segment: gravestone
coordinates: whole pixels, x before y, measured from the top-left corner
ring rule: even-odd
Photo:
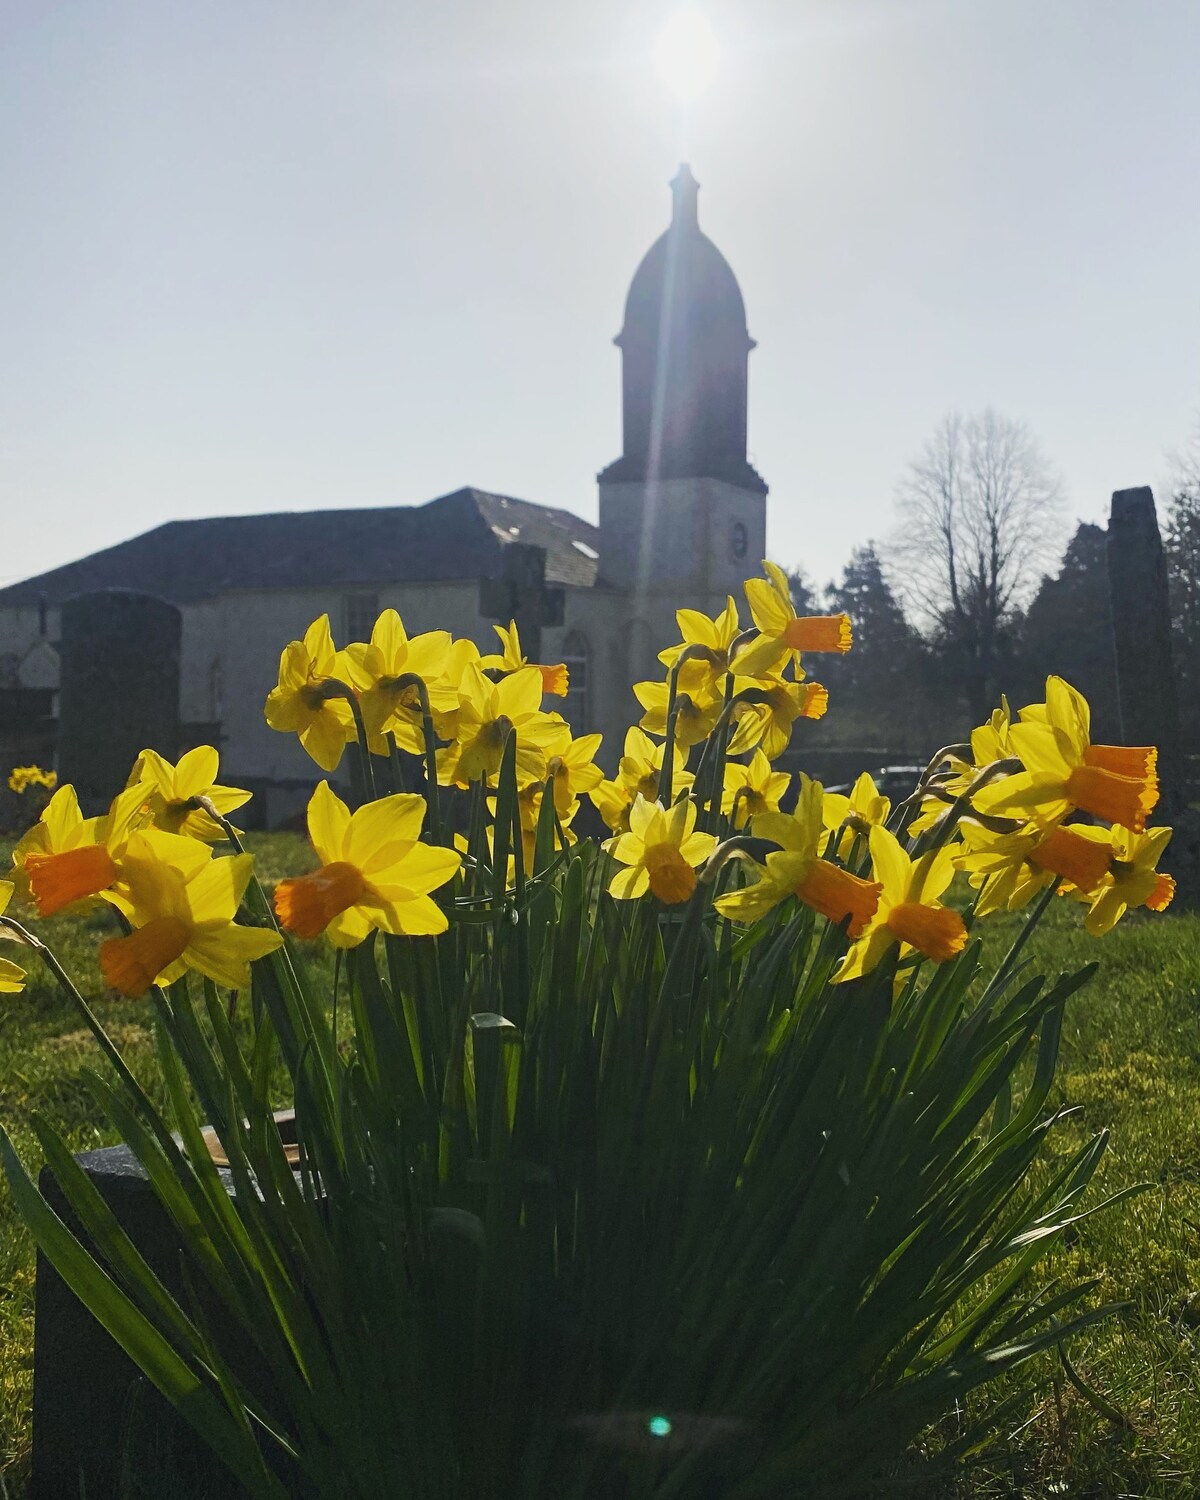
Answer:
[[[59,721],[59,780],[74,784],[85,813],[101,812],[124,785],[137,754],[149,746],[173,761],[177,757],[180,738],[179,714],[181,615],[177,606],[155,596],[129,590],[113,589],[73,596],[64,602],[61,613]]]
[[[1159,750],[1160,801],[1154,812],[1154,822],[1171,824],[1175,830],[1160,866],[1176,880],[1176,905],[1195,906],[1200,900],[1200,814],[1189,806],[1179,725],[1177,685],[1173,661],[1167,573],[1152,491],[1147,486],[1113,492],[1107,544],[1107,555],[1122,742],[1127,744],[1156,745]]]
[[[545,581],[545,549],[530,543],[509,542],[503,547],[503,571],[499,577],[481,580],[479,609],[482,616],[507,625],[510,620],[516,623],[523,651],[530,663],[541,663],[541,632],[543,628],[561,626],[564,618],[564,590],[559,587],[547,587]]]

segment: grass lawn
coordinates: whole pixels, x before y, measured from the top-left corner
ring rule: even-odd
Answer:
[[[955,1490],[973,1500],[1011,1495],[1188,1500],[1200,1489],[1200,1124],[1200,916],[1133,917],[1101,944],[1085,936],[1076,909],[1059,902],[1032,947],[1032,955],[1045,970],[1071,970],[1100,957],[1102,972],[1070,1003],[1059,1080],[1060,1099],[1079,1111],[1057,1136],[1055,1149],[1065,1153],[1085,1135],[1106,1127],[1112,1141],[1099,1178],[1104,1194],[1138,1181],[1150,1185],[1142,1195],[1081,1224],[1072,1243],[1058,1252],[1046,1273],[1100,1277],[1099,1299],[1130,1304],[1121,1314],[1073,1339],[1069,1353],[1078,1375],[1122,1415],[1121,1423],[1099,1413],[1049,1358],[1040,1363],[1001,1446]],[[0,1007],[0,1116],[27,1162],[36,1160],[28,1114],[41,1109],[78,1151],[112,1140],[98,1124],[79,1074],[97,1058],[89,1036],[32,959],[29,989]],[[0,1473],[13,1500],[22,1493],[29,1453],[34,1249],[0,1185]],[[100,1000],[96,1008],[140,1077],[155,1090],[148,1005]],[[106,924],[102,916],[42,923],[44,934],[85,989],[96,994],[95,946]],[[252,840],[267,883],[306,863],[300,838],[276,834]],[[988,925],[996,947],[1012,936],[1015,918]]]

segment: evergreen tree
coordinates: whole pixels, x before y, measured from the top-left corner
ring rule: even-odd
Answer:
[[[1178,689],[1181,727],[1185,748],[1190,753],[1200,752],[1200,485],[1178,489],[1169,507],[1164,536],[1164,547],[1169,580],[1174,662]]]

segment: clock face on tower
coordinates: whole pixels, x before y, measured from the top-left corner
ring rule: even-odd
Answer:
[[[748,546],[748,533],[745,524],[741,521],[734,521],[730,530],[730,548],[732,556],[735,560],[740,561],[746,557]]]

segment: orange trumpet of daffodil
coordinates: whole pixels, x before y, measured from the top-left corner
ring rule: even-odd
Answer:
[[[564,662],[552,665],[531,664],[523,653],[515,621],[510,620],[508,627],[494,624],[493,629],[499,637],[503,648],[502,652],[481,656],[478,663],[482,669],[511,673],[531,665],[542,675],[543,693],[558,696],[566,696],[569,690],[569,672]]]
[[[152,825],[166,831],[211,842],[225,838],[224,830],[205,810],[195,805],[195,799],[202,796],[211,801],[219,814],[226,815],[250,800],[251,792],[216,784],[219,767],[218,751],[210,746],[198,746],[183,755],[175,767],[153,749],[143,749],[135,763],[127,785],[144,783],[147,791],[146,805]]]
[[[754,865],[759,877],[756,883],[717,899],[715,906],[725,916],[744,922],[754,921],[791,896],[835,923],[848,922],[849,935],[856,938],[875,914],[880,887],[849,872],[817,855],[823,831],[823,787],[802,774],[799,798],[793,816],[773,811],[756,817],[751,822],[751,834],[781,846],[766,856],[765,865]]]
[[[1009,833],[996,832],[972,821],[964,821],[959,828],[966,850],[957,850],[955,866],[967,873],[973,886],[982,891],[975,910],[980,917],[1000,909],[1019,910],[1039,891],[1058,879],[1066,888],[1084,893],[1096,892],[1107,875],[1112,856],[1111,831],[1086,825],[1056,826],[1048,830],[1033,823]]]
[[[337,947],[354,947],[374,928],[397,935],[431,935],[446,931],[448,919],[428,894],[447,883],[459,869],[462,860],[457,852],[419,842],[426,806],[424,797],[400,793],[368,803],[352,813],[324,781],[314,791],[308,807],[308,836],[322,864],[315,872],[279,882],[274,893],[275,910],[283,926],[297,937],[312,938],[324,932]]]
[[[889,949],[898,945],[902,956],[914,950],[937,963],[949,961],[964,949],[968,935],[960,914],[942,905],[939,899],[953,880],[955,869],[955,849],[946,846],[913,860],[887,828],[873,825],[868,836],[873,869],[880,891],[877,910],[857,941],[852,944],[833,982],[844,982],[872,972]]]
[[[145,820],[149,787],[137,782],[120,793],[104,816],[84,820],[73,787],[61,787],[47,806],[39,823],[23,838],[14,851],[14,861],[21,868],[31,896],[41,916],[49,916],[87,898],[102,894],[118,880],[120,858],[132,832]]]
[[[735,677],[735,699],[732,714],[737,727],[730,742],[729,753],[739,754],[759,745],[769,760],[775,760],[789,747],[794,723],[799,718],[818,719],[824,716],[828,705],[828,691],[818,682],[795,682],[771,675],[757,680]]]
[[[696,806],[688,799],[680,799],[668,810],[639,796],[630,810],[630,831],[605,842],[604,847],[624,868],[614,875],[609,887],[610,894],[617,899],[632,899],[650,892],[666,904],[680,904],[691,897],[697,886],[696,869],[709,857],[716,845],[715,835],[695,832]]]
[[[793,603],[787,575],[775,564],[764,560],[763,566],[768,578],[746,580],[744,587],[754,624],[760,632],[760,639],[738,654],[737,669],[741,675],[757,676],[766,671],[778,670],[789,660],[798,659],[802,652],[848,652],[852,645],[851,622],[847,614],[799,616]]]
[[[253,870],[253,856],[246,854],[214,859],[209,848],[195,840],[151,829],[132,835],[122,858],[120,886],[107,896],[135,929],[126,937],[108,939],[99,947],[99,964],[109,985],[127,998],[142,996],[154,983],[168,984],[192,968],[221,986],[240,990],[250,984],[250,963],[277,949],[284,939],[273,929],[237,926],[234,919]]]
[[[308,627],[302,640],[289,643],[281,654],[278,685],[269,693],[264,710],[268,726],[282,732],[296,732],[305,750],[324,771],[333,772],[340,762],[345,745],[356,739],[356,729],[351,706],[353,663],[334,647],[327,613],[322,615]]]
[[[1140,833],[1158,799],[1155,748],[1094,745],[1090,742],[1090,710],[1084,697],[1060,677],[1047,679],[1045,703],[1022,710],[1021,721],[1008,730],[1008,745],[1025,767],[1025,772],[981,790],[975,798],[979,811],[993,813],[1019,812],[1044,825],[1058,822],[1077,809]]]

